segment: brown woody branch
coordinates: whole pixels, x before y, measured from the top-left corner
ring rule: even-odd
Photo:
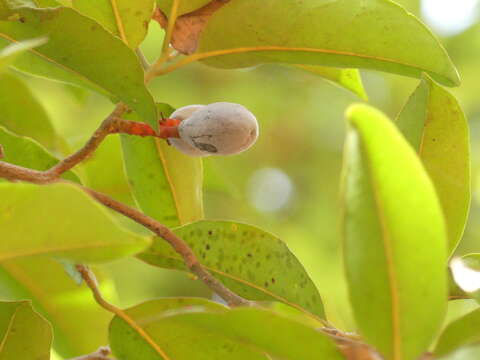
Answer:
[[[54,182],[58,180],[62,174],[68,171],[91,155],[108,135],[115,132],[119,117],[126,111],[125,105],[119,104],[110,115],[106,118],[84,146],[78,151],[57,163],[56,165],[45,171],[40,171],[29,169],[3,162],[0,163],[0,176],[12,181],[25,181],[40,184],[46,184]]]
[[[160,237],[167,241],[182,258],[189,269],[212,290],[216,293],[231,306],[246,306],[251,305],[249,301],[244,299],[231,291],[209,273],[201,264],[198,260],[195,255],[186,242],[181,239],[168,228],[152,218],[144,214],[137,210],[115,200],[101,193],[91,189],[83,187],[83,189],[102,204],[117,212],[122,214],[147,228]]]
[[[104,346],[106,347],[100,347],[96,352],[71,359],[69,360],[113,360],[113,358],[109,357],[109,356],[111,352],[109,348],[109,347]]]
[[[12,181],[25,181],[40,184],[46,184],[55,182],[60,178],[62,174],[70,170],[78,164],[88,158],[98,147],[107,136],[111,134],[123,133],[132,135],[143,136],[151,136],[164,139],[174,137],[179,137],[177,126],[164,126],[160,125],[160,130],[157,132],[147,124],[139,122],[125,120],[118,117],[127,109],[122,105],[118,105],[114,111],[106,118],[92,136],[82,148],[73,154],[62,160],[48,170],[40,171],[24,168],[6,163],[2,163],[1,176]],[[3,156],[3,149],[0,144],[0,160]]]
[[[97,281],[93,273],[87,266],[83,265],[77,265],[76,267],[77,271],[81,274],[82,278],[90,289],[96,302],[103,308],[108,311],[114,314],[123,320],[139,334],[163,359],[168,360],[170,359],[141,326],[132,318],[124,311],[111,304],[104,299],[98,287]]]
[[[115,211],[126,216],[147,228],[160,237],[167,241],[174,249],[178,253],[182,256],[189,269],[197,276],[212,290],[225,300],[231,306],[249,305],[251,303],[232,292],[216,279],[202,266],[189,246],[169,229],[157,221],[135,209],[119,202],[111,198],[106,195],[85,187],[81,186],[82,189],[88,193],[99,202]],[[64,172],[69,170],[90,155],[100,144],[107,135],[121,130],[118,124],[124,121],[116,117],[125,109],[120,104],[115,110],[102,124],[83,148],[76,153],[62,161],[47,171],[41,171],[30,169],[0,161],[0,177],[4,178],[11,181],[24,181],[39,184],[46,184],[60,181],[59,177]]]

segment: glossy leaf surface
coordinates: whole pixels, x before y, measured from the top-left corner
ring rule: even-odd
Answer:
[[[221,305],[202,299],[188,298],[157,299],[124,310],[128,317],[143,330],[142,334],[117,316],[112,321],[110,327],[110,342],[114,355],[120,359],[139,358],[146,360],[153,360],[212,359],[251,359],[258,360],[266,358],[253,351],[224,337],[216,337],[198,331],[195,327],[178,325],[174,322],[164,321],[163,316],[181,311],[214,311],[223,312],[228,310]]]
[[[142,42],[146,35],[149,22],[152,16],[155,0],[98,0],[94,2],[90,0],[73,0],[72,6],[81,13],[94,19],[105,27],[109,31],[124,41],[130,47],[134,49]]]
[[[110,340],[115,354],[120,358],[128,358],[134,354],[148,360],[161,359],[229,359],[266,359],[265,353],[283,359],[320,359],[338,360],[343,359],[333,343],[327,336],[306,325],[278,315],[274,312],[255,308],[241,308],[234,310],[229,310],[215,303],[199,299],[162,299],[148,302],[126,310],[127,315],[144,329],[158,349],[156,350],[143,339],[122,320],[117,317],[113,319],[110,330]]]
[[[253,300],[274,300],[286,303],[303,311],[324,318],[324,311],[321,299],[317,289],[301,264],[281,240],[269,233],[249,225],[225,221],[201,221],[176,229],[175,233],[188,243],[202,264],[208,269],[230,289],[243,297]],[[152,247],[138,255],[140,259],[150,264],[161,267],[187,271],[182,258],[162,239],[155,239]]]
[[[33,39],[26,40],[12,44],[4,48],[0,52],[0,71],[5,70],[9,65],[13,63],[16,58],[21,54],[46,42],[46,38],[39,38]]]
[[[349,128],[346,147],[344,179],[344,211],[345,259],[350,295],[355,317],[361,334],[387,358],[395,360],[414,359],[427,349],[442,323],[447,302],[446,249],[446,230],[440,205],[433,185],[415,152],[388,118],[379,111],[364,105],[355,105],[348,110]]]
[[[44,360],[50,360],[50,348],[52,340],[52,331],[48,322],[37,313],[33,309],[28,301],[20,301],[18,302],[0,302],[0,359],[5,360],[27,359]]]
[[[188,1],[179,1],[178,15],[185,14],[200,8],[212,1],[210,0],[190,0]],[[172,8],[173,0],[156,0],[157,5],[160,10],[168,17]]]
[[[21,8],[12,10],[8,16],[3,16],[0,22],[0,44],[8,44],[42,36],[48,36],[48,43],[31,50],[16,61],[16,65],[19,69],[63,81],[72,81],[77,84],[86,85],[92,88],[100,88],[103,93],[109,94],[117,100],[121,100],[137,111],[144,121],[156,126],[157,115],[152,96],[145,87],[143,79],[143,71],[134,52],[121,41],[91,19],[82,15],[70,8],[59,7],[43,9]]]
[[[27,135],[32,137],[50,150],[56,150],[59,146],[59,140],[45,110],[38,101],[27,86],[21,80],[10,74],[9,73],[0,74],[0,125],[19,135]]]
[[[441,335],[434,351],[435,355],[442,356],[451,352],[462,346],[474,344],[480,342],[480,310],[475,310],[448,325]]]
[[[349,0],[309,0],[305,1],[287,0],[282,1],[268,0],[260,2],[256,0],[242,0],[229,3],[216,12],[201,35],[199,52],[219,51],[218,56],[203,60],[210,65],[223,68],[236,68],[247,67],[262,63],[280,62],[294,64],[322,65],[351,68],[363,68],[389,72],[412,77],[420,77],[422,72],[426,72],[445,85],[458,85],[459,78],[455,68],[441,44],[429,30],[417,19],[400,6],[390,1],[380,0],[367,0],[359,2],[353,2]],[[237,55],[221,55],[224,49],[238,49]]]
[[[468,124],[464,114],[457,100],[449,93],[425,75],[421,83],[412,95],[397,120],[398,127],[412,146],[418,153],[429,175],[434,183],[445,214],[449,238],[449,247],[450,253],[454,251],[462,236],[467,219],[471,195],[470,190],[470,149]]]
[[[359,71],[356,69],[342,69],[331,67],[322,66],[306,65],[295,65],[295,67],[309,72],[317,75],[325,79],[334,84],[354,93],[362,99],[368,100],[368,96],[365,91]]]
[[[94,300],[89,289],[83,286],[78,286],[66,273],[61,264],[54,260],[43,257],[17,259],[0,263],[0,296],[4,299],[14,300],[23,299],[30,299],[35,307],[52,325],[54,332],[54,346],[56,352],[68,358],[93,352],[99,347],[107,343],[106,332],[111,315],[99,306]],[[108,294],[107,288],[101,286],[102,293]],[[92,336],[92,329],[97,330],[96,335]]]
[[[121,136],[126,172],[136,200],[143,211],[148,215],[168,226],[177,226],[192,222],[203,218],[203,205],[202,194],[203,172],[201,159],[187,156],[167,144],[165,140],[158,140],[152,137],[143,138],[127,135]],[[165,104],[158,104],[158,111],[167,117],[173,112],[173,108]],[[129,118],[138,120],[133,113]]]
[[[4,154],[2,161],[32,169],[39,170],[46,170],[57,164],[59,160],[53,156],[39,144],[30,138],[19,136],[0,126],[0,144],[3,146]],[[64,179],[80,183],[79,179],[73,172],[69,171],[62,175]],[[0,113],[3,111],[0,108]]]
[[[438,360],[476,360],[480,358],[480,345],[475,345],[477,346],[469,346],[460,348],[456,351],[452,353],[445,356],[443,356]]]
[[[104,208],[85,193],[74,186],[66,184],[42,185],[2,183],[0,187],[0,196],[3,200],[0,204],[0,225],[3,240],[0,244],[0,261],[35,255],[47,255],[66,259],[76,262],[92,263],[109,261],[136,253],[144,249],[150,242],[148,238],[143,238],[123,230],[112,220]]]
[[[172,321],[186,325],[194,325],[200,331],[206,331],[218,336],[222,336],[253,347],[278,359],[293,360],[340,360],[344,359],[331,338],[316,329],[266,310],[258,308],[238,308],[224,313],[194,313],[172,316]]]

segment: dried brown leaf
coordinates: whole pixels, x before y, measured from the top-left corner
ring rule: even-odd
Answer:
[[[188,55],[193,53],[196,51],[201,33],[207,24],[212,15],[219,9],[229,2],[231,0],[212,0],[210,3],[192,12],[183,15],[177,18],[172,35],[171,44],[176,50],[183,54]],[[168,24],[168,18],[161,10],[157,9],[154,14],[153,19],[159,23],[162,28],[167,28]]]

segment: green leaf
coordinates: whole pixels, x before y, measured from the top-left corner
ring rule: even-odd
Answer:
[[[456,351],[455,352],[444,357],[439,358],[438,360],[478,360],[480,357],[480,346],[476,345],[478,346],[472,346],[461,348]]]
[[[220,313],[208,313],[194,312],[177,315],[166,318],[165,322],[196,328],[197,332],[208,333],[212,336],[224,337],[238,343],[253,347],[263,353],[267,353],[278,359],[291,360],[341,360],[345,359],[333,341],[325,334],[314,328],[286,317],[279,316],[273,312],[257,308],[237,308],[231,311]]]
[[[159,140],[152,137],[142,138],[128,135],[121,136],[126,171],[133,193],[141,209],[148,215],[168,226],[177,226],[192,222],[203,218],[203,207],[202,192],[203,172],[201,159],[187,156],[167,144],[165,140]],[[173,112],[173,108],[165,104],[157,104],[159,113],[167,117]],[[135,114],[131,114],[130,119],[138,120]]]
[[[281,240],[271,234],[249,225],[225,221],[201,221],[175,229],[175,233],[188,243],[201,263],[230,289],[241,296],[253,300],[274,300],[282,302],[319,317],[324,318],[323,304],[317,289],[302,265]],[[146,251],[138,255],[141,260],[156,266],[187,271],[182,259],[164,240],[156,238],[152,246]]]
[[[60,3],[55,0],[32,0],[38,8],[39,7],[55,7],[60,6]]]
[[[427,349],[443,321],[447,304],[446,243],[446,231],[441,208],[432,183],[414,151],[389,119],[380,112],[366,105],[354,105],[347,112],[350,125],[346,146],[344,177],[344,213],[345,257],[347,277],[354,314],[361,334],[387,358],[393,360],[414,359]]]
[[[428,77],[424,76],[423,80],[410,98],[397,120],[397,125],[411,145],[418,153],[435,186],[445,214],[449,238],[449,250],[452,254],[462,237],[467,219],[471,195],[470,190],[470,149],[468,123],[460,106],[454,97]]]
[[[204,6],[211,2],[213,0],[193,0],[183,1],[181,0],[179,4],[178,15],[183,15],[183,14],[191,12]],[[157,5],[160,10],[168,17],[172,8],[173,0],[156,0]]]
[[[10,130],[18,134],[31,136],[37,141],[50,150],[57,150],[62,145],[55,131],[45,110],[34,96],[28,87],[19,79],[10,74],[0,74],[0,124],[6,127]]]
[[[357,69],[342,69],[330,67],[323,66],[305,65],[294,65],[294,67],[298,68],[317,75],[329,81],[334,84],[352,92],[364,100],[368,100],[368,96],[364,88],[360,74]]]
[[[179,326],[174,323],[162,321],[163,316],[182,311],[209,311],[224,312],[228,309],[221,305],[203,299],[187,298],[171,298],[154,300],[135,306],[124,311],[127,316],[145,332],[143,334],[122,319],[116,316],[112,320],[109,333],[110,345],[115,356],[120,359],[138,358],[144,360],[154,360],[163,359],[167,360],[196,359],[236,359],[240,360],[247,359],[265,359],[252,351],[227,339],[219,339],[200,332],[195,328]]]
[[[47,255],[66,259],[76,262],[92,263],[109,261],[134,254],[142,250],[150,244],[149,239],[140,237],[119,228],[103,207],[82,191],[73,185],[67,184],[42,185],[2,183],[0,187],[0,226],[3,240],[0,244],[0,261],[35,255]]]
[[[217,56],[203,60],[207,65],[223,68],[234,68],[247,67],[262,63],[280,62],[284,63],[318,65],[352,68],[363,68],[383,71],[413,77],[420,77],[424,71],[440,82],[450,86],[459,84],[459,76],[445,50],[433,34],[417,19],[398,5],[388,0],[368,0],[353,2],[349,0],[307,0],[303,1],[291,0],[267,0],[260,2],[256,0],[232,1],[217,11],[209,21],[200,38],[199,53],[219,50]],[[227,55],[224,49],[237,49],[235,54]]]
[[[4,48],[0,52],[0,71],[4,70],[7,66],[13,63],[17,57],[19,55],[46,42],[48,40],[45,38],[39,38],[26,40],[20,42],[14,43]]]
[[[134,1],[128,0],[98,0],[94,2],[90,0],[72,0],[73,8],[81,13],[94,19],[105,27],[109,31],[124,41],[130,47],[134,49],[141,43],[147,34],[148,24],[151,19],[154,8],[155,0],[138,0]]]
[[[55,350],[66,358],[93,352],[99,347],[107,343],[106,334],[111,315],[103,309],[94,301],[90,291],[87,287],[79,287],[65,272],[60,264],[54,260],[42,257],[17,259],[0,263],[0,298],[12,300],[25,299],[31,299],[36,309],[52,324],[54,332],[54,344]],[[96,330],[95,337],[91,334],[92,328]],[[101,287],[102,293],[106,293],[108,289]],[[33,357],[26,357],[21,359],[30,359]]]
[[[115,315],[110,327],[110,342],[114,355],[120,359],[139,358],[146,360],[169,359],[181,360],[186,359],[203,359],[207,360],[220,359],[238,360],[251,359],[266,359],[265,352],[285,360],[292,359],[298,360],[318,359],[338,360],[343,359],[332,341],[325,335],[311,327],[290,319],[280,316],[273,312],[256,308],[240,308],[229,310],[221,305],[200,299],[160,299],[141,304],[126,310],[128,317],[144,330],[153,346],[132,327]]]
[[[54,157],[45,149],[35,141],[29,138],[19,136],[11,132],[0,126],[0,143],[3,147],[4,151],[4,157],[2,161],[36,170],[46,170],[58,163],[58,159]],[[80,183],[79,179],[73,172],[69,171],[62,175],[62,178],[75,182]],[[0,108],[0,114],[7,109],[5,108]],[[27,104],[28,99],[25,99],[25,103]]]
[[[435,348],[434,353],[437,356],[442,356],[451,352],[462,346],[474,344],[480,342],[480,309],[473,311],[448,325],[441,335]]]
[[[49,41],[45,44],[28,52],[17,60],[16,67],[24,71],[30,72],[62,81],[72,82],[78,85],[85,85],[109,94],[116,99],[123,101],[138,113],[144,121],[156,127],[157,123],[156,109],[151,95],[146,88],[143,79],[143,70],[134,52],[130,49],[119,39],[112,35],[100,25],[72,9],[59,7],[43,9],[21,8],[13,10],[11,16],[0,21],[0,44],[20,41],[34,37],[48,36]]]
[[[5,360],[30,359],[41,360],[50,360],[50,350],[52,339],[52,332],[51,327],[45,319],[35,312],[28,301],[20,301],[18,302],[0,302],[0,359]]]
[[[95,151],[95,155],[86,162],[82,164],[82,168],[86,176],[85,185],[96,190],[106,194],[127,205],[131,206],[135,206],[135,202],[124,171],[124,161],[122,156],[120,136],[116,135],[109,135]]]

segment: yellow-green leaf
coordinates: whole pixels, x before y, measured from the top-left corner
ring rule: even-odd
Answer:
[[[359,330],[368,343],[372,344],[389,360],[415,359],[427,349],[441,325],[445,314],[447,302],[447,276],[446,231],[442,210],[433,185],[415,152],[391,121],[380,112],[366,105],[355,105],[348,110],[349,128],[346,145],[344,177],[344,210],[345,262],[351,301]]]
[[[28,87],[18,78],[8,73],[0,74],[0,124],[17,134],[26,136],[30,136],[47,148],[52,151],[57,150],[63,146],[61,141],[55,131],[45,110],[35,97]]]
[[[125,310],[129,318],[144,331],[145,336],[117,316],[112,321],[110,328],[110,342],[114,355],[120,359],[139,358],[143,360],[201,360],[220,359],[239,360],[250,359],[260,360],[272,359],[267,353],[279,359],[292,360],[342,360],[342,356],[331,339],[314,328],[286,317],[281,316],[274,312],[257,308],[240,308],[230,310],[218,304],[203,299],[177,299],[173,298],[150,301]]]
[[[48,41],[46,38],[38,38],[34,39],[25,40],[20,42],[14,43],[4,48],[0,52],[0,71],[4,70],[7,66],[13,63],[17,56]]]
[[[2,161],[36,170],[46,170],[57,164],[59,160],[54,157],[50,153],[34,140],[27,137],[21,137],[11,132],[0,126],[0,144],[3,146],[4,154]],[[73,172],[69,171],[62,175],[62,178],[75,182],[80,183],[79,179]],[[2,111],[0,108],[0,115]]]
[[[274,359],[295,360],[342,360],[346,359],[341,353],[332,339],[317,328],[311,327],[286,317],[280,316],[273,312],[258,308],[243,308],[239,307],[227,312],[186,312],[182,314],[172,316],[165,320],[171,323],[191,327],[200,332],[210,334],[209,336],[224,337],[233,341],[250,346],[262,353],[271,355]]]
[[[78,10],[81,13],[94,19],[104,26],[109,31],[124,41],[130,48],[136,48],[143,40],[147,34],[148,24],[151,19],[154,8],[155,0],[99,0],[95,1],[87,0],[73,0],[72,4],[74,9]]]
[[[209,65],[222,68],[236,68],[247,67],[262,63],[280,62],[284,63],[332,66],[348,68],[366,68],[419,78],[424,71],[442,83],[450,86],[459,84],[459,76],[445,50],[434,35],[416,18],[394,2],[386,0],[366,0],[360,1],[342,0],[330,1],[306,0],[302,1],[294,0],[242,0],[230,2],[214,13],[200,37],[199,53],[214,52],[216,56],[202,60]]]
[[[434,352],[436,356],[442,356],[452,352],[462,346],[474,344],[480,342],[480,310],[475,310],[453,322],[444,330],[439,339]]]
[[[0,188],[0,228],[2,232],[2,240],[0,244],[0,261],[29,256],[44,255],[67,259],[76,262],[94,263],[109,261],[139,252],[149,245],[150,239],[137,236],[118,227],[104,208],[85,193],[73,185],[63,184],[45,185],[41,186],[22,183],[1,183]]]
[[[397,120],[397,125],[409,142],[418,153],[435,186],[444,211],[449,237],[449,250],[451,254],[461,239],[467,219],[471,196],[470,185],[470,149],[468,124],[464,114],[455,97],[433,81],[426,75],[410,98]]]
[[[317,75],[325,79],[334,84],[352,92],[364,100],[368,100],[368,96],[364,88],[360,74],[357,69],[343,69],[331,67],[310,65],[293,65],[298,68]]]
[[[439,360],[478,360],[480,357],[480,346],[478,345],[470,345],[472,346],[468,346],[460,348],[456,351],[440,358],[437,359]]]
[[[213,0],[179,0],[178,15],[182,15],[193,11],[198,9],[206,5]],[[174,0],[156,0],[157,5],[160,10],[168,17],[170,13],[172,6]]]
[[[48,42],[29,51],[17,59],[15,66],[21,70],[39,75],[88,87],[109,95],[116,100],[124,102],[137,112],[143,120],[157,127],[157,115],[153,98],[145,86],[143,76],[143,70],[133,50],[129,48],[119,39],[93,20],[79,13],[73,9],[64,7],[40,9],[21,7],[10,10],[10,16],[0,17],[0,45],[14,43],[35,37],[48,36]]]
[[[188,298],[172,298],[152,300],[130,308],[123,311],[145,332],[143,334],[116,315],[112,320],[109,333],[111,347],[115,356],[120,359],[138,358],[144,360],[170,360],[193,359],[191,356],[192,350],[197,354],[205,359],[243,359],[240,357],[231,357],[236,351],[249,360],[256,353],[237,345],[227,340],[219,341],[192,329],[185,328],[162,322],[164,316],[181,310],[186,311],[190,310],[195,311],[217,311],[222,312],[227,310],[224,306],[204,299]],[[253,359],[259,360],[264,358],[253,357]]]
[[[37,257],[5,261],[0,263],[0,297],[9,300],[30,299],[37,310],[51,322],[54,332],[54,346],[56,352],[67,358],[94,352],[98,347],[107,344],[107,330],[111,315],[94,301],[90,291],[87,287],[79,287],[66,273],[61,264],[54,260],[43,257]],[[108,295],[108,288],[101,286],[101,290],[104,295]],[[92,329],[98,330],[94,337],[91,333]]]
[[[16,360],[21,359],[50,360],[50,348],[52,340],[52,330],[50,325],[45,319],[35,312],[28,301],[19,301],[17,302],[0,302],[0,359],[5,360]]]
[[[122,135],[122,147],[124,155],[126,173],[136,199],[141,209],[148,215],[168,226],[177,226],[192,222],[203,218],[203,204],[202,195],[203,172],[201,159],[187,156],[167,144],[165,140],[157,139],[151,137],[143,138],[127,135]],[[158,104],[158,111],[167,117],[173,112],[173,108],[165,104]],[[134,113],[129,118],[137,120]]]
[[[234,292],[250,300],[267,301],[275,300],[285,303],[302,311],[323,318],[324,314],[323,304],[317,289],[302,265],[295,256],[281,240],[269,233],[249,225],[226,221],[201,221],[175,229],[175,233],[188,243],[201,263],[216,277]],[[160,267],[188,271],[181,257],[162,239],[155,239],[153,245],[147,250],[138,255],[140,259],[150,264]]]

